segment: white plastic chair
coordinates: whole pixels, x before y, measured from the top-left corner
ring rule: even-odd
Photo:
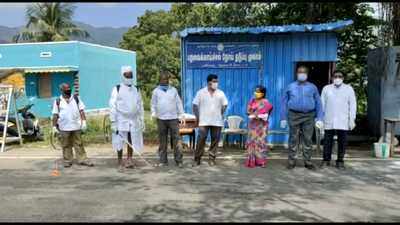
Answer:
[[[240,141],[240,147],[244,147],[244,136],[248,135],[247,134],[247,129],[241,129],[240,127],[241,123],[245,120],[242,117],[235,115],[231,116],[228,116],[226,120],[227,124],[228,124],[228,128],[224,128],[223,133],[223,137],[222,139],[223,143],[223,147],[225,147],[225,143],[227,142],[227,137],[230,135],[240,135],[241,140]]]
[[[239,116],[228,116],[226,122],[227,120],[228,126],[228,130],[233,131],[239,130],[240,129],[240,125],[243,120],[243,118]]]

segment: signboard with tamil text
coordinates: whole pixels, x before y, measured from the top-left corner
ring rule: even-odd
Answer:
[[[187,53],[186,64],[188,68],[257,68],[261,66],[262,62],[262,51],[261,44],[255,43],[189,43],[187,46]]]

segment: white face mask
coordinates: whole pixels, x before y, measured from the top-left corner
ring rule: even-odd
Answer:
[[[133,79],[131,78],[127,78],[124,76],[122,76],[122,83],[126,85],[132,85],[133,83]]]
[[[212,82],[211,87],[214,91],[215,90],[218,88],[218,83],[216,82]]]
[[[340,86],[343,82],[343,79],[339,78],[335,78],[333,82],[336,86]]]
[[[297,77],[298,80],[303,82],[307,80],[307,74],[305,73],[299,73],[298,72]]]

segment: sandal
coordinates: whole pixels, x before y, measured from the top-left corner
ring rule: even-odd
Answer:
[[[135,168],[135,165],[132,159],[127,159],[125,164],[125,168]]]
[[[93,167],[94,165],[91,161],[87,160],[85,160],[81,162],[80,161],[79,165],[84,166]]]
[[[63,164],[64,168],[68,168],[72,166],[72,162],[64,162]]]
[[[121,173],[125,171],[124,165],[119,165],[118,170],[118,172],[122,172]]]

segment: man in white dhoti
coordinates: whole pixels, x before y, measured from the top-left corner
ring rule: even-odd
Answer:
[[[130,66],[123,66],[121,69],[121,75],[122,83],[113,88],[109,102],[110,108],[110,115],[112,134],[112,141],[113,149],[118,153],[118,163],[119,169],[121,172],[124,168],[134,168],[133,157],[133,151],[140,153],[143,148],[143,132],[145,128],[144,121],[144,112],[141,94],[134,85],[132,69]],[[127,159],[125,163],[123,161],[123,148],[126,141],[132,145],[134,149],[127,145]]]

